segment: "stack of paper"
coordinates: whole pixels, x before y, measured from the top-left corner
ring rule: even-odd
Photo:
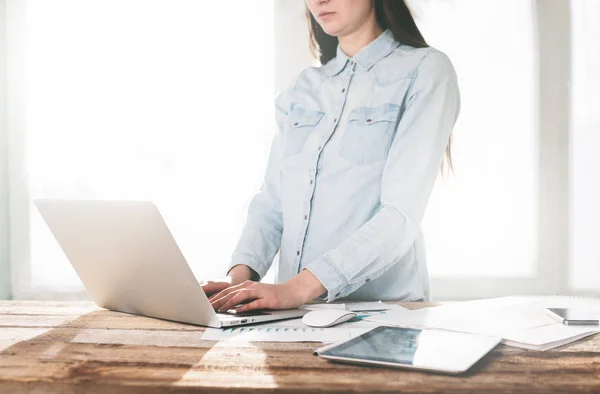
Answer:
[[[565,326],[545,314],[545,308],[572,308],[591,310],[600,308],[600,300],[596,299],[551,296],[549,297],[507,297],[458,303],[416,310],[393,310],[384,315],[366,317],[366,320],[385,325],[404,327],[440,329],[501,337],[506,345],[537,350],[546,350],[567,344],[584,337],[600,332],[600,326]]]
[[[309,309],[334,308],[342,308],[355,311],[360,311],[355,319],[329,328],[314,328],[304,325],[300,319],[294,319],[270,322],[230,328],[207,328],[202,336],[202,340],[257,342],[317,342],[330,343],[349,339],[362,334],[380,325],[364,320],[368,317],[382,316],[390,312],[405,309],[397,305],[390,305],[379,302],[370,302],[368,303],[324,304],[314,304],[304,305]]]

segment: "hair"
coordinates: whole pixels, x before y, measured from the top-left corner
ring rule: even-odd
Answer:
[[[375,14],[376,20],[379,26],[384,30],[389,29],[393,35],[394,39],[400,43],[417,48],[423,48],[428,46],[404,0],[374,0]],[[330,35],[325,32],[310,12],[306,6],[306,14],[309,30],[309,42],[311,51],[314,57],[320,60],[320,64],[324,65],[331,60],[336,57],[336,53],[338,44],[338,38]],[[452,145],[452,135],[451,133],[446,149],[442,165],[442,174],[446,170],[453,171],[453,166],[451,149]]]

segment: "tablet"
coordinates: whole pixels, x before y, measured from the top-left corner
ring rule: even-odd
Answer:
[[[343,362],[415,369],[453,374],[458,374],[466,371],[499,343],[502,338],[438,330],[429,330],[380,326],[348,341],[331,345],[318,349],[315,353],[324,358],[336,361]]]
[[[545,314],[566,325],[600,325],[600,312],[598,311],[585,310],[569,308],[547,308]]]

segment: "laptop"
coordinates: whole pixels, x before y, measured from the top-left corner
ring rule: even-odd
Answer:
[[[301,317],[309,311],[302,309],[284,310],[265,310],[243,313],[216,313],[185,259],[157,208],[153,203],[137,201],[103,201],[48,199],[35,199],[34,203],[95,303],[106,309],[191,324],[219,328]]]

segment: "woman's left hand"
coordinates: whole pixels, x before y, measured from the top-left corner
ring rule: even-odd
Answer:
[[[289,309],[296,308],[304,304],[305,300],[300,294],[296,294],[287,284],[268,284],[251,281],[246,281],[238,285],[229,287],[209,298],[209,300],[214,309],[223,312],[231,309],[240,304],[246,304],[236,309],[236,312],[242,312],[257,309]]]

